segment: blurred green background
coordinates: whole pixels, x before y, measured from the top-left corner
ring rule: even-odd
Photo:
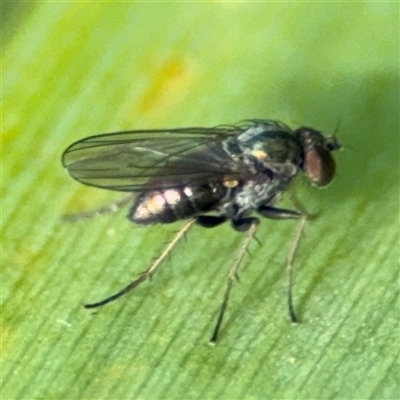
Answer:
[[[212,2],[180,3],[35,2],[2,4],[2,399],[397,399],[399,394],[399,32],[399,6],[391,2],[269,3]],[[80,307],[85,302],[99,300],[119,289],[146,268],[181,224],[141,228],[126,221],[127,211],[73,224],[59,221],[63,214],[91,209],[122,197],[117,194],[81,186],[66,175],[60,164],[61,152],[74,141],[96,133],[129,129],[219,125],[236,122],[246,118],[274,118],[295,126],[308,125],[331,134],[340,119],[339,137],[346,149],[337,155],[338,171],[336,181],[322,192],[299,181],[297,194],[308,211],[320,214],[318,219],[309,223],[296,259],[295,303],[303,323],[292,327],[287,318],[284,271],[285,260],[296,223],[264,220],[257,235],[263,245],[253,242],[243,264],[240,285],[236,283],[219,343],[214,348],[207,345],[224,289],[226,278],[241,236],[227,225],[211,230],[194,227],[151,283],[145,283],[133,293],[93,314]]]

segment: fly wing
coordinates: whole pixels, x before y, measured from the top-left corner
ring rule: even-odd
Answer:
[[[88,185],[118,191],[139,191],[175,187],[179,185],[200,184],[240,178],[247,171],[223,149],[222,142],[236,133],[241,132],[241,127],[225,126],[213,128],[194,128],[167,130],[131,131],[106,134],[88,137],[73,144],[64,151],[62,158],[62,163],[72,177],[82,183]]]

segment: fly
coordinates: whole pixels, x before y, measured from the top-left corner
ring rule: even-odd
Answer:
[[[239,266],[260,221],[254,214],[271,219],[297,219],[302,221],[292,249],[289,255],[287,271],[289,278],[288,301],[289,315],[292,322],[299,321],[294,311],[292,298],[291,267],[294,253],[306,215],[297,210],[279,208],[277,204],[295,177],[301,172],[315,187],[325,187],[331,182],[335,174],[335,162],[331,152],[342,148],[335,135],[327,137],[313,128],[303,127],[294,130],[279,121],[257,119],[244,121],[235,125],[206,128],[199,127],[176,129],[126,131],[88,137],[74,143],[65,150],[62,156],[63,165],[74,179],[86,185],[112,190],[137,194],[128,215],[129,220],[139,225],[164,224],[183,220],[187,221],[163,252],[148,269],[121,291],[101,301],[85,305],[86,309],[99,307],[117,299],[153,276],[166,257],[194,223],[206,228],[212,228],[229,221],[234,229],[246,234],[230,272],[218,318],[210,342],[216,343],[233,284],[238,275]]]

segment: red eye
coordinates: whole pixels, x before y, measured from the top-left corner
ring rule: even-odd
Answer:
[[[305,151],[305,153],[303,169],[306,176],[314,185],[321,187],[327,186],[332,180],[334,176],[335,172],[335,161],[331,155],[329,150],[321,146],[314,146]]]

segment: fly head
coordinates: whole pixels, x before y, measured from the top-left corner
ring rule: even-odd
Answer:
[[[322,133],[312,128],[302,127],[295,131],[295,135],[297,135],[301,142],[303,147],[303,172],[309,181],[314,185],[320,187],[325,187],[331,182],[335,174],[336,164],[331,152],[339,149],[342,147],[335,136],[327,137],[322,135]]]

